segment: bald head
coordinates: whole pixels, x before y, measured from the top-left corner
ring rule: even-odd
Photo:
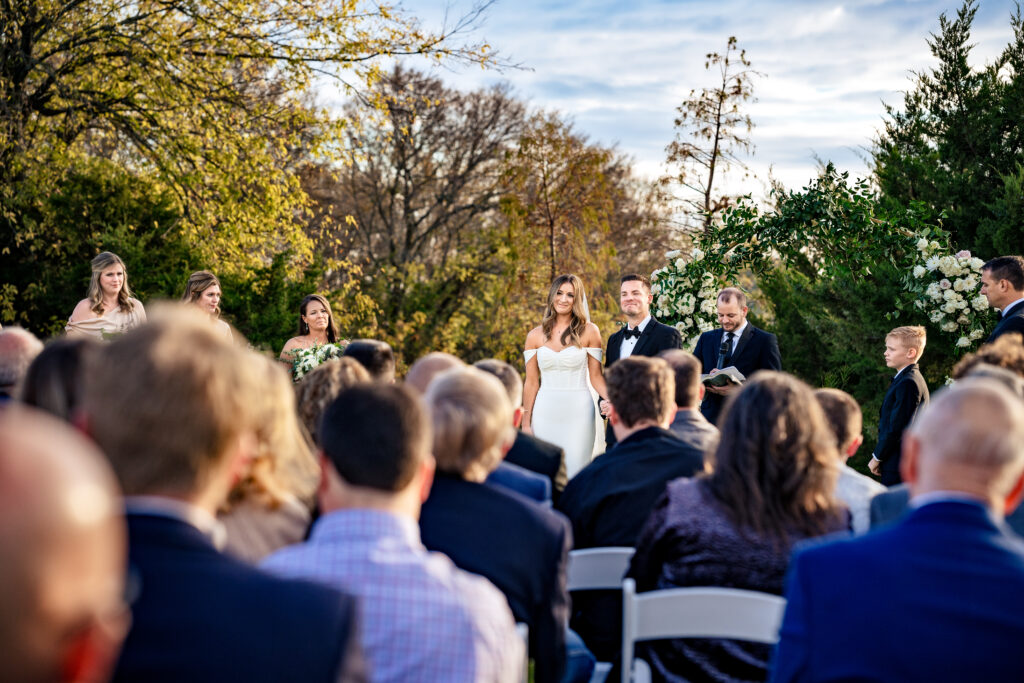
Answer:
[[[19,327],[9,327],[0,330],[0,394],[5,394],[11,396],[17,396],[18,388],[31,362],[43,349],[43,343],[29,332]]]
[[[0,606],[0,681],[102,680],[112,665],[127,625],[123,601],[125,570],[125,532],[119,496],[112,472],[95,446],[56,419],[27,408],[19,407],[0,411]]]
[[[465,367],[465,363],[454,355],[442,352],[432,352],[418,359],[412,366],[405,377],[405,384],[424,395],[427,388],[434,377],[450,369]]]
[[[985,378],[963,378],[950,388],[940,392],[911,429],[904,441],[904,453],[910,456],[904,464],[904,478],[910,482],[915,496],[931,491],[958,491],[986,500],[999,512],[1015,504],[1020,491],[1016,489],[1024,472],[1024,403],[999,382]]]

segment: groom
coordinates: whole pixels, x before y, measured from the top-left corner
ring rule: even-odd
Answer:
[[[646,276],[632,273],[621,276],[620,297],[620,306],[628,324],[609,337],[605,361],[606,369],[619,359],[631,356],[644,356],[653,357],[662,351],[668,349],[678,349],[682,347],[681,335],[675,328],[658,322],[650,315],[650,305],[653,300],[650,281]],[[606,450],[610,450],[616,441],[610,423],[606,429]],[[601,413],[606,416],[607,412],[607,401],[601,401]]]

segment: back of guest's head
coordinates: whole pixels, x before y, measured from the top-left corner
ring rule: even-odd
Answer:
[[[97,351],[85,368],[83,408],[89,431],[111,462],[126,495],[157,493],[188,495],[204,490],[214,474],[220,474],[226,457],[235,452],[243,436],[253,434],[259,411],[255,409],[254,399],[263,389],[260,374],[254,371],[252,354],[237,348],[210,324],[208,318],[192,307],[167,307],[156,310],[147,325],[135,328]]]
[[[430,451],[431,429],[421,398],[405,386],[374,383],[364,383],[345,388],[325,410],[320,428],[322,450],[342,479],[349,485],[396,493],[406,487]]]
[[[956,363],[952,371],[952,379],[959,379],[968,374],[975,365],[983,363],[993,365],[1004,368],[1024,378],[1024,336],[1016,332],[1010,332],[999,336],[995,341],[983,345],[975,352],[969,353]]]
[[[343,356],[353,358],[363,365],[375,381],[392,382],[395,377],[395,358],[392,348],[386,342],[369,339],[352,340],[345,349]]]
[[[993,258],[985,263],[982,267],[982,271],[988,271],[993,279],[997,282],[1000,280],[1007,280],[1015,291],[1024,291],[1024,257],[1017,255],[1010,255]]]
[[[312,505],[319,479],[319,468],[311,445],[297,415],[295,393],[287,371],[280,362],[253,354],[251,358],[254,375],[260,379],[260,391],[252,398],[257,417],[255,432],[257,449],[230,493],[229,505],[251,500],[271,509],[293,497]]]
[[[68,421],[79,406],[81,397],[81,375],[88,358],[99,346],[99,342],[89,337],[55,339],[48,343],[28,368],[22,387],[21,396],[24,403],[42,410]]]
[[[18,406],[0,410],[0,657],[0,680],[22,683],[106,680],[128,626],[128,612],[123,600],[126,562],[125,530],[119,493],[108,464],[95,446],[63,422],[35,410]]]
[[[504,387],[511,403],[514,408],[520,406],[522,402],[523,382],[518,372],[508,363],[495,359],[484,359],[473,364],[474,368],[488,373],[497,377]]]
[[[887,340],[891,338],[895,340],[905,348],[916,350],[915,360],[919,359],[923,353],[926,343],[926,329],[922,326],[900,326],[890,331],[886,336]]]
[[[513,410],[503,386],[495,377],[473,368],[464,367],[452,369],[435,377],[428,387],[425,398],[433,427],[433,451],[438,470],[459,476],[472,481],[482,481],[501,461],[514,436],[511,426]]]
[[[442,352],[431,352],[420,358],[411,366],[404,379],[405,385],[410,387],[422,394],[426,392],[428,386],[434,377],[450,369],[461,367],[465,367],[465,363],[454,355]]]
[[[845,454],[847,450],[856,439],[861,436],[863,419],[861,408],[857,402],[849,393],[833,388],[823,388],[815,391],[814,396],[824,413],[827,423],[836,439],[836,444],[840,454]]]
[[[984,491],[1001,498],[1007,496],[1024,470],[1024,403],[999,382],[991,379],[966,377],[939,392],[910,428],[911,438],[919,444],[920,450],[918,480],[928,484],[932,490],[953,490],[977,494]]]
[[[711,492],[724,506],[739,527],[787,544],[791,532],[813,535],[825,532],[843,514],[834,494],[839,465],[834,436],[826,424],[823,412],[809,386],[791,376],[779,372],[761,371],[754,374],[727,403],[719,424],[721,437],[718,447],[709,459],[710,474],[707,482]]]
[[[608,398],[625,427],[629,428],[645,420],[653,420],[659,423],[669,419],[675,408],[675,381],[673,371],[667,362],[662,359],[639,356],[630,356],[614,363],[607,371],[606,379]]]
[[[716,300],[725,303],[735,302],[741,309],[747,306],[747,296],[742,290],[736,287],[726,287],[719,291]]]
[[[675,385],[675,403],[680,408],[695,408],[700,400],[700,395],[702,364],[693,354],[679,349],[668,349],[659,353],[658,357],[666,361],[673,370]]]
[[[31,333],[16,325],[0,329],[0,395],[17,396],[23,379],[31,363],[43,348],[43,343]]]
[[[1024,399],[1024,377],[1021,376],[1005,368],[985,363],[978,363],[971,367],[962,378],[982,378],[995,380],[1002,384],[1019,398]]]
[[[327,361],[305,375],[296,388],[299,415],[303,424],[315,445],[320,445],[318,429],[323,412],[341,391],[355,385],[372,381],[370,374],[357,360],[349,357],[342,357]]]

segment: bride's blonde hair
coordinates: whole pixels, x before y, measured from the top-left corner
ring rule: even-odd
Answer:
[[[548,294],[546,310],[542,319],[541,327],[546,341],[550,340],[557,316],[553,304],[561,284],[570,283],[574,289],[573,303],[570,314],[570,324],[563,333],[560,340],[563,346],[573,345],[578,347],[582,346],[581,340],[586,328],[587,318],[584,287],[581,279],[573,274],[566,274],[556,277],[553,281]]]

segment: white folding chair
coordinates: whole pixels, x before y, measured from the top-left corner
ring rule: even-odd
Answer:
[[[623,622],[622,683],[650,683],[650,670],[646,662],[634,658],[634,644],[639,641],[669,638],[724,638],[770,644],[777,642],[786,601],[778,596],[759,592],[735,589],[706,587],[667,589],[637,594],[634,579],[624,579],[623,584]]]
[[[529,625],[523,622],[516,622],[516,630],[523,643],[524,651],[524,655],[522,675],[522,683],[529,683]]]
[[[610,589],[621,590],[622,579],[636,550],[631,547],[601,547],[570,551],[567,575],[568,591]],[[612,662],[597,662],[590,683],[603,683],[611,670]]]
[[[621,589],[623,579],[635,550],[631,547],[602,547],[570,551],[567,575],[568,591],[607,589]]]

